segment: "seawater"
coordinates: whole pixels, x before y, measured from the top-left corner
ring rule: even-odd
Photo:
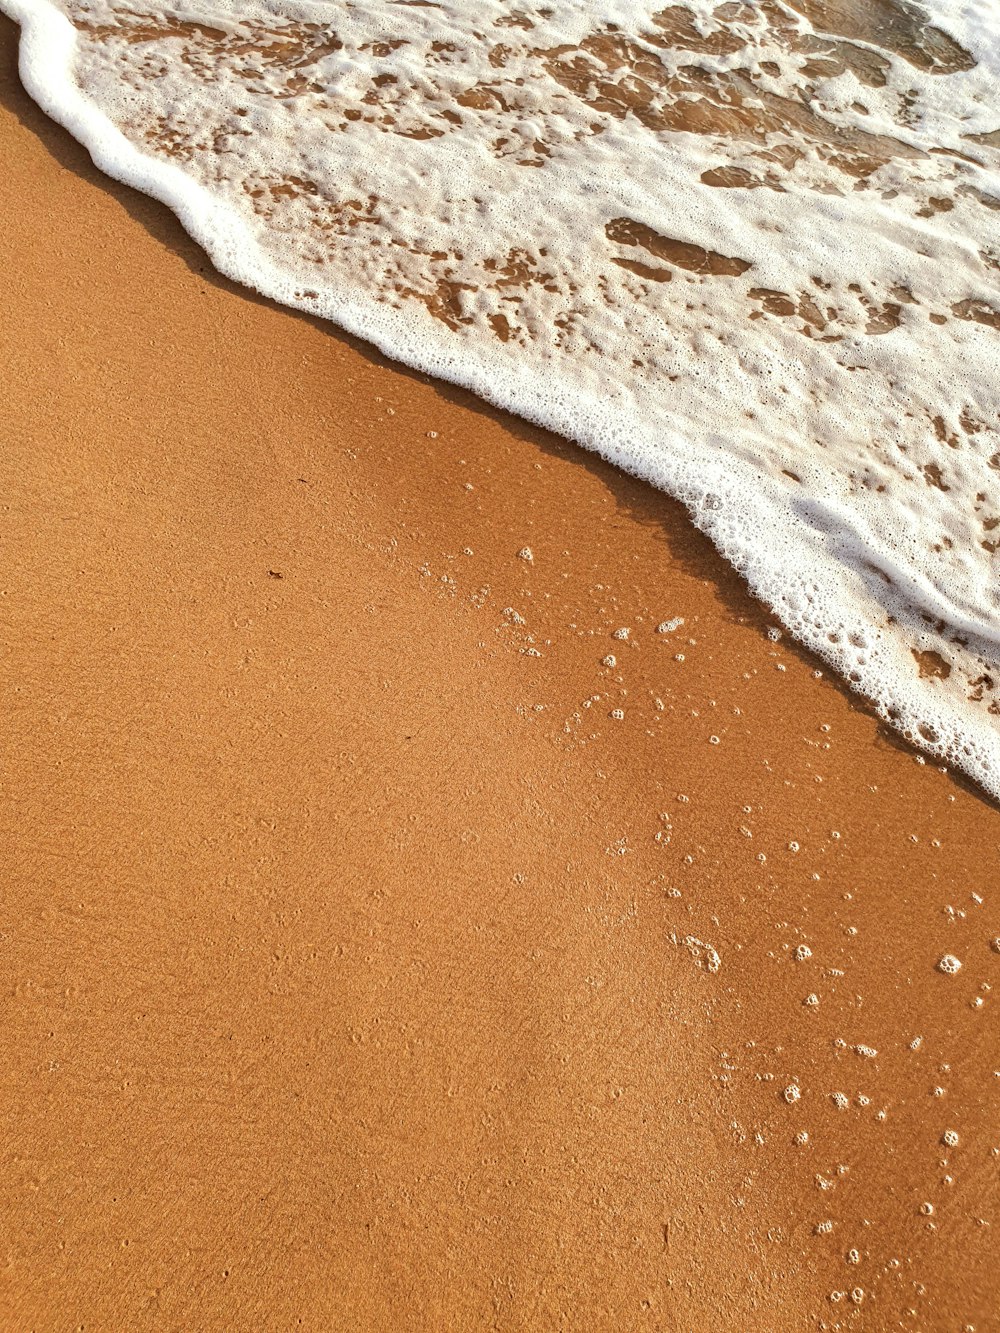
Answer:
[[[489,0],[190,0],[0,0],[22,27],[21,75],[31,96],[87,146],[102,170],[166,202],[223,273],[284,303],[329,318],[404,363],[468,387],[486,399],[565,435],[675,496],[791,632],[832,664],[906,736],[1000,794],[1000,8],[993,0],[805,0],[655,5],[618,0],[514,6]]]

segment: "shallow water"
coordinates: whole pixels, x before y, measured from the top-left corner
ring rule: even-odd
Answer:
[[[190,5],[0,0],[24,28],[21,71],[31,94],[87,144],[102,168],[169,203],[223,272],[284,302],[331,318],[402,361],[467,386],[494,402],[570,436],[678,497],[793,633],[832,662],[905,733],[1000,794],[1000,597],[994,571],[1000,536],[1000,12],[989,3],[806,0],[754,3],[521,7],[456,0],[385,0],[370,4],[208,2]]]

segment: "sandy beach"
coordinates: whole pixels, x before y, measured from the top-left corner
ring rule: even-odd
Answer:
[[[1000,1218],[999,813],[975,788],[918,756],[786,635],[672,501],[576,449],[223,280],[164,207],[99,175],[83,149],[32,105],[16,79],[16,27],[3,18],[3,647],[3,1141],[1,1325],[4,1330],[597,1330],[1000,1329],[995,1255]]]

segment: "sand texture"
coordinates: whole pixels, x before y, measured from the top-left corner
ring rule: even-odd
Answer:
[[[161,206],[107,181],[18,88],[13,25],[4,20],[0,141],[3,145],[2,697],[2,1129],[0,1329],[31,1330],[699,1330],[997,1330],[1000,1127],[998,812],[973,789],[918,758],[784,636],[672,502],[571,448],[222,281]]]

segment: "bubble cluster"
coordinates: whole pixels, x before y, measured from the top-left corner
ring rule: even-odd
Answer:
[[[721,968],[721,958],[717,949],[710,944],[690,934],[680,937],[672,933],[670,937],[673,943],[685,947],[693,959],[706,971],[712,974],[718,973]]]

